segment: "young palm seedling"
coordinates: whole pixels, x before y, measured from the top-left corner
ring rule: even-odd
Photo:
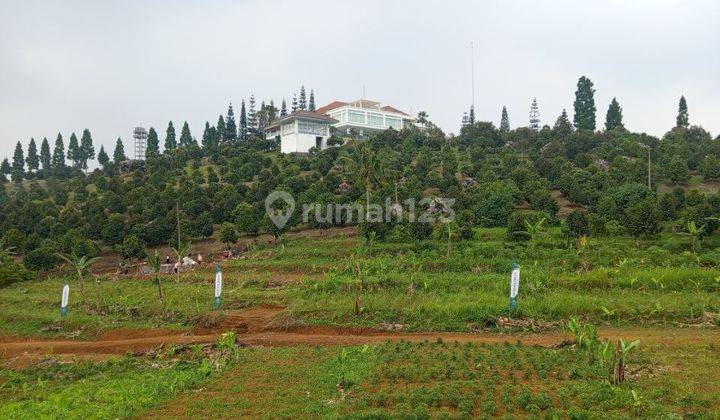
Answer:
[[[88,311],[89,309],[85,287],[84,279],[84,275],[89,269],[92,264],[99,259],[98,257],[92,258],[87,258],[87,256],[78,257],[74,254],[68,257],[63,254],[59,253],[56,255],[66,262],[75,270],[82,297],[85,310]],[[98,306],[100,303],[98,300]]]

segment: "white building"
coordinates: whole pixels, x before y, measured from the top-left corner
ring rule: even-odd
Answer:
[[[391,106],[382,106],[379,102],[361,99],[351,102],[335,101],[316,110],[317,113],[327,115],[338,121],[332,125],[339,131],[341,136],[345,134],[354,134],[361,138],[365,137],[373,132],[385,130],[391,128],[398,130],[414,123],[414,118],[407,114]]]
[[[280,147],[281,153],[308,153],[311,148],[325,149],[327,146],[327,140],[330,136],[330,126],[338,121],[326,115],[315,112],[299,110],[277,120],[270,124],[265,130],[266,139],[280,137]]]

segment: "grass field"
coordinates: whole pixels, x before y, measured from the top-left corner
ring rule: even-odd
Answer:
[[[708,237],[693,251],[689,237],[667,233],[658,239],[592,238],[581,253],[554,228],[531,243],[507,242],[504,229],[478,229],[474,241],[454,243],[449,256],[445,242],[429,241],[414,243],[377,242],[368,248],[355,236],[331,231],[324,237],[292,233],[279,245],[260,245],[237,260],[224,262],[223,309],[213,311],[213,265],[176,277],[165,276],[166,310],[158,302],[156,285],[143,276],[114,280],[102,275],[87,282],[90,310],[85,310],[73,280],[69,315],[62,320],[58,311],[62,279],[56,276],[34,283],[15,284],[0,290],[0,344],[28,340],[116,340],[167,333],[179,341],[203,330],[217,334],[225,328],[238,330],[238,341],[264,340],[267,334],[295,333],[293,345],[249,346],[219,356],[210,344],[164,345],[151,351],[92,360],[87,357],[39,357],[0,369],[0,418],[34,417],[225,416],[404,418],[490,416],[598,418],[635,416],[667,417],[672,415],[710,417],[720,415],[718,311],[720,307],[719,237]],[[642,340],[628,362],[628,380],[614,386],[607,366],[576,346],[561,328],[572,316],[601,327],[601,335]],[[522,275],[518,313],[508,313],[509,276],[513,259],[520,263]],[[424,342],[422,334],[432,332],[463,333],[461,343],[434,338]],[[242,318],[253,308],[274,308],[269,319]],[[241,318],[244,331],[230,322]],[[413,334],[410,341],[393,334]],[[344,392],[337,388],[344,376]],[[542,341],[543,347],[524,344]]]

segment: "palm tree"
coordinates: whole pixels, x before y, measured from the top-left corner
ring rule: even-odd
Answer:
[[[91,258],[84,256],[79,257],[73,254],[69,257],[57,252],[57,256],[64,260],[67,263],[75,270],[80,288],[84,306],[87,311],[89,309],[85,287],[84,280],[84,274],[89,271],[90,266],[99,259],[99,257]]]
[[[165,307],[165,302],[163,290],[161,280],[158,274],[162,263],[161,257],[157,249],[156,249],[153,254],[148,254],[147,261],[148,266],[153,274],[153,280],[158,285],[159,300],[164,310]]]
[[[180,277],[180,268],[181,262],[184,256],[189,254],[192,248],[192,244],[189,242],[185,243],[179,243],[177,248],[171,246],[171,250],[176,254],[177,258],[177,263],[178,267],[177,272],[177,280],[179,283]]]

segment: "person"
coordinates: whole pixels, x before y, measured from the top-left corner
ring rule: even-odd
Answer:
[[[177,274],[179,269],[179,262],[176,262],[174,265],[174,273]]]
[[[169,255],[166,255],[165,260],[165,264],[170,264],[171,261]]]
[[[201,254],[198,254],[197,260],[199,265],[201,265],[203,261],[203,258]]]

